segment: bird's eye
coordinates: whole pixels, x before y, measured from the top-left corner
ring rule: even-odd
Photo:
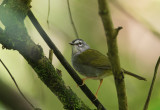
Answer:
[[[78,46],[82,46],[83,45],[81,41],[80,43],[79,41]]]

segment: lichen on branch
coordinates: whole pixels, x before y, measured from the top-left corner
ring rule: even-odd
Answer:
[[[32,67],[34,69],[38,76],[44,83],[58,98],[62,103],[63,104],[65,109],[72,110],[76,109],[83,110],[90,110],[90,108],[83,103],[81,99],[79,99],[75,93],[71,90],[71,88],[65,86],[64,82],[62,79],[61,75],[59,75],[59,71],[57,71],[51,63],[49,59],[44,56],[43,50],[41,46],[34,43],[28,34],[27,30],[24,24],[24,20],[27,14],[28,10],[30,10],[30,4],[31,0],[5,0],[4,5],[3,3],[0,7],[0,19],[3,24],[6,28],[4,30],[0,29],[0,42],[3,46],[4,48],[9,49],[17,50],[26,60]]]

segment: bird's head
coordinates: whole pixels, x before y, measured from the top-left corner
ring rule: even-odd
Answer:
[[[90,48],[86,42],[85,42],[81,39],[76,39],[74,40],[70,43],[68,44],[72,45],[72,53],[73,55],[78,54],[79,54],[84,51]]]

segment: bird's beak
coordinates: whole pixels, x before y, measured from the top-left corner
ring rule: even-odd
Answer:
[[[71,42],[71,43],[68,44],[73,45],[75,44]]]

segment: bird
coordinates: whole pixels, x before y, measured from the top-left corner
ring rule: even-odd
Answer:
[[[69,43],[72,47],[72,54],[71,61],[74,68],[79,73],[84,76],[86,77],[82,79],[82,85],[80,85],[80,86],[84,85],[84,81],[88,79],[100,80],[100,83],[96,92],[95,96],[97,99],[97,95],[100,88],[102,84],[104,78],[113,74],[112,72],[111,65],[110,61],[109,60],[108,56],[105,55],[99,52],[98,50],[92,49],[90,47],[84,40],[80,39],[76,39]],[[146,80],[146,79],[140,76],[130,72],[124,69],[122,69],[123,73],[130,75],[140,80]]]

